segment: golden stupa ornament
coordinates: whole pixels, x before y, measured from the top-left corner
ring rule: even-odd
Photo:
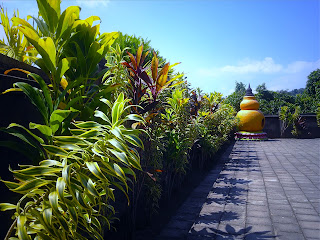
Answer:
[[[262,132],[265,124],[265,118],[263,114],[259,109],[259,103],[256,99],[249,84],[249,86],[244,97],[240,105],[241,110],[237,114],[239,121],[238,126],[239,132],[236,133],[236,140],[266,140],[267,136],[266,133]]]

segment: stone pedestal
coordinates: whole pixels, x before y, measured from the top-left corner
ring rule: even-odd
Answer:
[[[255,133],[251,132],[239,131],[241,132],[236,132],[235,135],[235,140],[267,140],[268,138],[267,139],[267,134],[264,132],[259,132]]]

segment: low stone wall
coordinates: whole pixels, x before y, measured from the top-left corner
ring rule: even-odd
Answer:
[[[269,139],[270,138],[297,138],[291,134],[292,128],[291,126],[289,127],[282,133],[281,132],[282,121],[280,120],[278,115],[265,115],[265,126],[263,130],[263,131],[267,133]],[[305,138],[320,138],[320,129],[317,125],[316,115],[314,114],[302,114],[301,116],[305,119],[306,127],[306,129],[302,131],[302,135],[298,137]]]
[[[47,75],[40,69],[14,59],[6,56],[2,54],[0,54],[0,73],[3,74],[7,70],[15,68],[26,70],[30,72],[35,73],[41,76],[45,81],[49,83],[49,79]],[[10,75],[8,76],[0,76],[0,91],[2,92],[12,86],[14,82],[20,82],[27,78],[26,74],[22,72],[18,71],[13,71],[7,74]],[[32,85],[32,81],[26,81]],[[8,77],[10,76],[14,76],[12,77]]]

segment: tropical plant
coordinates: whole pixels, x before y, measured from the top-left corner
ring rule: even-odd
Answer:
[[[164,183],[163,185],[163,189],[167,200],[171,199],[170,198],[175,185],[181,184],[183,177],[186,173],[188,165],[188,151],[191,147],[193,140],[191,137],[190,126],[190,112],[186,108],[189,99],[184,97],[183,93],[186,89],[175,89],[172,93],[171,97],[167,98],[168,108],[165,108],[165,113],[160,114],[165,125],[165,129],[164,142],[166,151],[162,154],[164,155],[163,162],[163,172],[162,174]]]
[[[301,134],[301,132],[298,126],[300,122],[302,126],[304,124],[300,116],[301,110],[302,109],[298,106],[294,108],[294,112],[287,106],[282,106],[279,113],[279,118],[282,122],[281,133],[283,135],[286,129],[290,126],[292,126],[293,130],[290,132],[295,136],[297,136]]]
[[[189,101],[189,98],[185,98],[183,94],[186,89],[178,89],[178,88],[173,91],[172,92],[172,97],[169,97],[167,100],[168,104],[172,107],[169,109],[165,109],[167,113],[170,113],[170,116],[172,116],[172,114],[173,112],[177,114],[181,113],[181,112]],[[172,117],[168,117],[167,118],[168,120]]]
[[[194,89],[191,93],[190,100],[190,111],[191,115],[196,117],[197,115],[198,117],[198,111],[201,109],[203,101],[203,96],[200,94],[198,92],[198,95]]]
[[[185,74],[180,74],[175,76],[171,79],[169,81],[168,77],[170,68],[171,69],[175,66],[179,64],[180,63],[176,63],[172,65],[169,64],[171,63],[166,63],[159,71],[159,60],[157,57],[156,53],[154,51],[154,55],[152,59],[151,66],[151,77],[146,78],[147,81],[145,81],[151,93],[153,101],[154,102],[156,101],[160,93],[167,88],[176,86],[182,83],[184,81],[179,81],[175,83],[173,82],[181,77]]]
[[[1,24],[3,28],[6,37],[6,41],[5,39],[0,40],[0,53],[9,57],[13,58],[22,62],[26,62],[30,64],[36,60],[37,53],[32,46],[31,47],[26,38],[23,35],[21,31],[12,25],[8,16],[7,13],[1,5],[0,10]],[[14,17],[19,16],[19,11],[14,12]]]
[[[198,111],[198,115],[193,119],[193,131],[196,132],[196,138],[192,147],[192,152],[191,152],[193,161],[197,163],[200,169],[203,169],[205,162],[209,160],[216,152],[220,148],[223,143],[227,141],[230,136],[230,132],[233,130],[236,125],[237,121],[235,117],[236,112],[232,106],[228,104],[225,104],[221,93],[216,92],[210,93],[209,97],[204,95],[204,99],[202,102],[201,107]]]
[[[213,113],[218,108],[219,104],[223,102],[222,96],[224,96],[220,93],[216,92],[212,93],[210,93],[209,97],[205,95],[204,97],[207,101],[207,106],[208,104],[209,111]]]
[[[95,110],[95,116],[101,119],[103,123],[91,121],[80,121],[74,123],[75,128],[71,129],[73,136],[55,136],[52,145],[41,144],[48,154],[48,158],[40,162],[39,166],[21,166],[21,169],[12,171],[16,181],[12,182],[2,180],[10,190],[23,195],[17,204],[0,203],[1,210],[16,210],[13,223],[5,239],[9,239],[13,233],[20,239],[29,239],[33,238],[46,239],[86,239],[90,237],[96,239],[102,239],[103,224],[107,224],[110,229],[110,223],[113,219],[114,210],[109,200],[116,201],[113,192],[113,186],[119,189],[127,195],[128,189],[127,182],[131,182],[136,176],[132,168],[141,170],[139,155],[135,147],[142,148],[142,142],[138,137],[140,130],[125,128],[124,123],[128,121],[135,121],[144,122],[142,118],[137,115],[129,113],[128,99],[124,99],[124,95],[120,94],[115,103],[111,103],[106,99],[100,100],[111,108],[110,114]]]
[[[93,22],[101,18],[92,16],[84,20],[79,19],[80,8],[76,6],[70,6],[61,13],[60,8],[60,1],[37,0],[39,11],[41,17],[37,18],[30,16],[37,24],[39,31],[32,26],[26,21],[18,17],[13,17],[12,22],[28,41],[37,51],[40,55],[39,59],[35,62],[49,77],[52,88],[51,94],[54,101],[61,97],[65,105],[71,102],[75,108],[80,110],[84,107],[85,103],[91,100],[93,95],[99,91],[109,87],[107,86],[100,88],[93,84],[103,73],[96,73],[98,68],[97,65],[107,52],[110,46],[118,35],[116,32],[110,33],[103,33],[98,37],[100,24],[93,26]],[[92,106],[92,114],[95,106]]]
[[[127,52],[130,58],[130,61],[122,63],[127,68],[129,77],[129,81],[127,87],[128,87],[129,95],[130,96],[132,100],[132,104],[136,105],[138,104],[142,104],[141,100],[142,98],[145,94],[147,89],[143,81],[148,81],[148,75],[144,66],[144,61],[149,52],[150,51],[148,51],[143,54],[143,45],[142,45],[138,48],[137,52],[137,56],[133,56],[130,52]]]
[[[103,57],[116,37],[118,33],[102,34],[97,40],[96,38],[99,32],[99,25],[92,26],[93,21],[100,19],[94,16],[81,21],[79,18],[80,7],[73,6],[69,7],[61,14],[59,1],[38,0],[37,2],[41,18],[29,17],[34,19],[38,26],[35,30],[28,22],[18,17],[11,18],[16,27],[34,47],[41,56],[36,62],[49,77],[51,84],[46,83],[40,76],[21,69],[14,69],[6,71],[5,74],[9,73],[13,70],[18,70],[25,73],[39,84],[39,88],[30,86],[32,85],[22,82],[15,83],[13,88],[7,90],[3,93],[14,91],[23,91],[29,99],[37,108],[41,114],[42,118],[42,123],[30,123],[28,128],[39,130],[42,135],[39,142],[51,144],[53,135],[67,134],[71,119],[77,114],[83,119],[88,119],[92,118],[95,108],[100,104],[99,98],[102,96],[106,97],[118,85],[95,85],[94,82],[100,74],[96,75],[97,65]],[[35,137],[31,132],[22,126],[12,123],[6,131],[11,134],[19,137],[26,142],[33,148],[37,149],[38,155],[45,156],[45,152],[39,146],[31,141]],[[4,143],[5,145],[14,147],[15,145],[11,143]],[[53,126],[51,119],[59,124]],[[65,121],[71,112],[74,113]],[[50,13],[53,17],[49,18]],[[32,134],[31,140],[29,135]],[[42,140],[43,136],[46,141]]]
[[[318,70],[313,71],[308,75],[308,79],[306,84],[306,88],[305,90],[307,94],[313,97],[320,99],[319,92],[320,91],[316,89],[318,88],[319,90],[320,86],[319,87],[320,79],[320,69],[316,69]]]
[[[114,43],[119,45],[121,49],[128,48],[130,49],[130,53],[135,56],[137,55],[137,52],[140,46],[143,45],[145,50],[151,52],[155,51],[159,59],[159,62],[162,63],[166,62],[166,59],[161,56],[160,55],[159,51],[152,48],[150,40],[142,38],[141,36],[138,37],[134,35],[130,35],[119,32],[119,36],[118,37],[115,41],[116,42]],[[145,59],[145,63],[150,63],[152,59],[152,55],[147,55]],[[123,56],[125,57],[127,61],[129,61],[129,57],[127,56]]]
[[[133,100],[133,104],[137,105],[138,103],[144,107],[144,111],[148,111],[156,106],[159,94],[167,88],[176,86],[184,81],[180,81],[176,83],[173,82],[184,75],[182,74],[178,75],[169,80],[168,79],[169,70],[179,63],[176,63],[172,65],[168,63],[164,65],[160,70],[159,65],[159,61],[155,53],[152,59],[151,66],[144,65],[144,61],[149,52],[149,50],[143,54],[143,44],[137,49],[137,54],[138,55],[134,56],[129,52],[130,61],[122,63],[127,67],[129,75],[129,79],[128,90],[130,95]],[[142,100],[145,95],[147,95],[147,89],[150,93],[150,96]]]
[[[23,91],[30,101],[37,109],[41,115],[42,119],[42,123],[29,123],[29,130],[21,125],[14,123],[10,124],[7,128],[2,128],[1,130],[19,138],[28,144],[32,151],[31,157],[35,159],[43,159],[46,155],[46,153],[40,144],[53,144],[53,136],[65,132],[69,126],[66,122],[63,127],[62,124],[69,115],[78,111],[72,108],[69,110],[58,109],[60,104],[61,98],[56,99],[56,101],[53,101],[49,88],[43,79],[39,75],[23,70],[18,70],[25,73],[39,84],[40,89],[33,87],[29,84],[24,82],[18,82],[14,84],[14,88],[9,89],[2,93],[6,93],[19,90]],[[14,149],[16,145],[12,142],[5,142],[5,145]],[[39,132],[35,134],[30,131],[31,130],[38,130]],[[7,75],[11,70],[5,72]],[[25,153],[29,154],[30,150]]]
[[[107,54],[106,58],[107,62],[104,66],[108,67],[108,71],[103,75],[102,81],[105,82],[115,84],[121,84],[125,86],[127,84],[127,80],[126,67],[122,64],[125,62],[124,59],[125,53],[129,48],[127,47],[123,49],[121,49],[118,43],[116,43],[114,48],[110,46],[110,53]]]

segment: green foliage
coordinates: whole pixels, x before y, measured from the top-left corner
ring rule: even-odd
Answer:
[[[165,133],[163,137],[166,151],[164,152],[163,165],[164,171],[163,175],[164,183],[164,190],[167,201],[170,199],[174,186],[181,181],[186,173],[187,168],[188,164],[188,158],[187,154],[193,143],[192,135],[190,131],[190,123],[188,120],[190,116],[190,112],[186,108],[189,99],[184,97],[183,93],[186,89],[180,89],[176,88],[176,89],[172,91],[171,97],[167,97],[168,108],[165,108],[165,113],[161,114],[161,117],[164,124],[164,129]]]
[[[319,101],[320,99],[319,89],[320,87],[320,69],[317,69],[309,74],[308,79],[306,84],[306,88],[305,90],[308,95],[317,98]]]
[[[235,91],[231,94],[226,97],[225,102],[226,104],[230,104],[235,110],[236,112],[240,111],[240,104],[243,99],[244,94],[245,96],[246,89],[245,84],[241,82],[237,82],[236,80],[235,84],[236,83]]]
[[[119,45],[120,49],[123,49],[128,48],[133,56],[137,55],[138,48],[142,45],[144,46],[145,51],[154,52],[155,52],[159,59],[159,62],[162,66],[162,63],[166,62],[166,59],[161,56],[160,55],[159,51],[158,51],[151,47],[150,42],[151,44],[151,40],[144,39],[140,36],[141,37],[137,37],[134,35],[131,36],[127,34],[122,34],[124,33],[120,32],[118,38],[114,41],[116,42],[114,43]],[[152,59],[152,55],[147,55],[145,61],[146,63],[150,63]],[[127,57],[126,61],[129,61],[129,57]]]
[[[274,93],[271,91],[267,90],[265,83],[262,84],[257,86],[256,90],[257,94],[255,95],[257,98],[258,99],[262,99],[268,102],[269,101],[274,100],[275,98]]]
[[[199,111],[199,116],[194,120],[194,124],[193,131],[196,131],[197,138],[195,141],[195,154],[197,155],[195,158],[199,165],[199,168],[202,169],[206,160],[209,159],[218,151],[222,144],[228,140],[230,132],[234,129],[237,124],[237,119],[235,118],[236,112],[232,106],[228,104],[222,103],[213,111]]]
[[[157,57],[155,52],[150,66],[145,66],[144,62],[150,51],[143,53],[143,44],[138,49],[136,57],[129,52],[128,53],[130,61],[122,63],[127,68],[129,77],[128,87],[128,91],[133,100],[133,104],[143,104],[142,101],[143,97],[150,96],[149,98],[146,98],[144,104],[150,104],[145,108],[148,109],[155,104],[158,99],[159,94],[165,89],[173,87],[182,83],[182,81],[174,82],[175,81],[183,76],[183,74],[178,75],[174,76],[169,80],[169,70],[179,63],[171,65],[167,63],[161,68],[159,68],[159,60]]]
[[[201,169],[228,138],[236,123],[234,108],[224,101],[221,94],[216,92],[203,96],[201,89],[192,90],[183,79],[183,74],[175,73],[173,69],[178,63],[171,65],[150,47],[150,41],[118,33],[99,33],[100,25],[93,23],[101,19],[95,15],[81,21],[79,7],[72,6],[61,12],[60,1],[38,0],[39,17],[27,17],[34,20],[37,28],[17,16],[12,19],[14,27],[39,54],[35,62],[49,77],[51,83],[46,83],[40,76],[20,69],[39,84],[36,88],[23,82],[14,83],[14,87],[3,92],[22,91],[41,114],[42,121],[37,123],[30,122],[28,128],[14,123],[1,130],[19,138],[31,148],[19,149],[30,157],[34,164],[22,166],[17,170],[12,170],[15,181],[3,181],[11,191],[23,195],[17,204],[0,203],[1,210],[16,210],[13,216],[14,222],[8,233],[9,237],[24,239],[103,239],[103,229],[111,227],[117,209],[113,209],[115,198],[114,190],[123,192],[128,199],[131,224],[128,229],[135,226],[139,200],[143,197],[146,213],[149,219],[157,212],[161,198],[169,200],[174,190],[182,184],[188,172],[193,166],[192,161],[198,161]],[[105,56],[107,61],[105,69],[99,73],[98,64]],[[237,95],[244,91],[244,84],[237,82]],[[15,148],[18,144],[6,142],[0,144]]]
[[[241,93],[243,92],[233,92],[233,93],[227,96],[225,100],[226,105],[227,104],[230,104],[237,112],[240,111],[240,104],[243,99],[243,98],[245,94],[245,92]]]
[[[219,104],[221,104],[223,100],[222,99],[222,94],[217,92],[213,92],[215,93],[210,93],[209,97],[205,95],[204,98],[204,99],[208,100],[204,103],[208,106],[206,106],[210,112],[216,112],[214,111],[218,108]]]
[[[30,16],[36,23],[38,28],[36,29],[26,21],[18,17],[12,18],[12,22],[34,48],[36,49],[40,56],[35,63],[46,73],[48,74],[52,87],[51,93],[53,101],[63,102],[65,107],[72,107],[82,110],[85,106],[92,115],[95,106],[91,106],[91,112],[87,104],[88,101],[92,100],[93,95],[104,90],[110,86],[103,86],[100,88],[93,83],[105,73],[97,73],[97,65],[106,54],[110,46],[118,35],[116,32],[99,34],[100,25],[93,25],[94,21],[100,20],[100,17],[92,16],[84,20],[79,19],[80,8],[76,6],[70,6],[61,13],[60,8],[60,1],[37,0],[39,11],[41,17],[37,18]],[[84,115],[85,111],[80,113]],[[84,118],[89,116],[83,116]]]
[[[315,112],[316,107],[315,100],[305,92],[298,94],[293,94],[294,90],[290,92],[285,90],[277,91],[272,91],[268,90],[264,84],[258,86],[256,90],[257,94],[255,95],[260,104],[260,110],[265,114],[278,114],[282,106],[290,106],[290,108],[294,108],[294,106],[300,106],[302,113],[311,113]],[[300,91],[295,91],[298,92]]]
[[[235,92],[240,93],[245,93],[246,91],[246,87],[244,83],[240,82],[235,81],[237,82],[236,83]]]
[[[164,133],[163,135],[162,129],[161,122],[155,119],[160,117],[155,116],[152,123],[149,122],[146,130],[148,134],[144,134],[144,138],[142,138],[144,142],[145,150],[141,155],[141,164],[142,168],[147,170],[149,177],[146,178],[144,183],[145,191],[145,198],[146,202],[145,205],[145,209],[147,213],[147,217],[150,221],[153,215],[157,213],[159,208],[159,202],[162,195],[162,188],[160,182],[162,176],[163,162],[163,155],[165,151],[165,144],[163,140]]]
[[[37,53],[30,45],[27,40],[23,35],[21,31],[15,27],[13,25],[10,21],[6,11],[0,5],[0,10],[1,24],[3,28],[6,37],[6,41],[5,39],[0,40],[0,53],[9,57],[13,58],[22,62],[30,63],[34,60]],[[19,16],[19,11],[14,12],[14,17]]]
[[[106,67],[108,67],[108,70],[104,75],[102,80],[108,83],[117,84],[121,84],[125,86],[127,84],[127,76],[126,67],[122,64],[126,61],[124,61],[125,51],[130,48],[125,48],[121,49],[119,44],[117,43],[116,43],[114,48],[110,46],[110,52],[107,54],[106,59],[107,60]]]
[[[20,239],[28,239],[36,237],[43,239],[87,239],[81,233],[87,234],[95,239],[102,239],[103,223],[109,227],[115,213],[110,201],[116,201],[113,192],[114,187],[119,189],[127,195],[128,189],[127,183],[136,175],[132,169],[141,169],[139,155],[135,148],[144,147],[138,136],[141,131],[124,127],[125,121],[133,121],[144,122],[142,118],[134,114],[130,114],[125,104],[129,102],[121,93],[114,104],[105,99],[100,100],[110,108],[110,114],[96,110],[95,116],[102,119],[103,123],[88,121],[74,122],[75,128],[71,129],[72,136],[55,136],[52,145],[41,144],[48,154],[48,158],[40,162],[39,166],[21,166],[21,170],[11,171],[18,182],[11,182],[2,180],[10,190],[24,195],[16,205],[6,204],[0,204],[2,210],[16,209],[15,217],[16,233]]]
[[[298,127],[298,123],[299,117],[301,113],[301,108],[298,106],[297,105],[294,109],[294,113],[288,106],[282,106],[279,113],[279,118],[282,122],[282,127],[281,129],[282,135],[286,129],[290,126],[294,127],[292,128],[294,129],[290,132],[295,136],[299,136],[301,133],[301,132]]]

